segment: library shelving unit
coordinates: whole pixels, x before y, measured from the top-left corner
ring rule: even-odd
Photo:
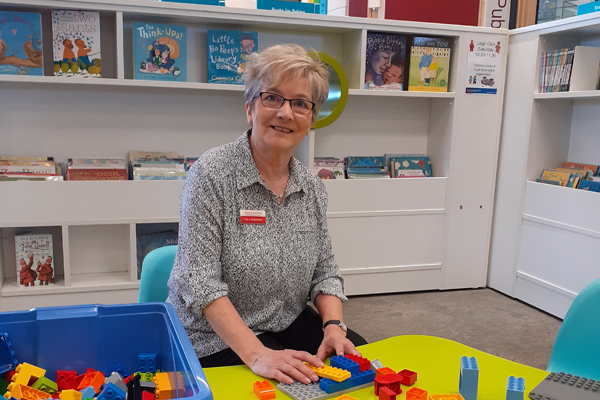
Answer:
[[[183,156],[199,156],[206,150],[235,140],[246,128],[242,86],[207,84],[206,29],[238,29],[259,31],[259,49],[278,43],[295,43],[327,53],[340,62],[349,79],[349,98],[344,112],[334,124],[312,132],[297,149],[297,157],[308,166],[316,156],[382,155],[386,153],[427,153],[433,164],[433,178],[326,181],[329,197],[328,220],[335,254],[345,279],[347,295],[401,291],[485,287],[503,98],[505,53],[497,85],[497,96],[466,94],[468,40],[507,41],[508,30],[290,13],[135,0],[0,0],[0,10],[33,11],[42,13],[43,38],[51,37],[51,9],[99,10],[101,17],[102,78],[93,80],[58,79],[52,76],[52,41],[44,40],[45,77],[0,76],[1,154],[44,154],[63,162],[74,156],[125,156],[129,150],[177,150]],[[95,302],[104,303],[136,302],[139,283],[136,276],[136,235],[177,227],[179,198],[184,182],[129,181],[125,182],[1,182],[0,227],[2,231],[0,310]],[[374,92],[363,88],[367,31],[450,37],[452,45],[448,93]],[[188,82],[179,84],[133,80],[132,24],[135,20],[186,25]],[[53,287],[17,288],[14,234],[26,231],[53,233],[57,280]]]
[[[553,168],[567,161],[595,164],[600,164],[600,137],[597,131],[600,112],[600,91],[594,90],[552,93],[539,93],[540,56],[546,51],[577,46],[600,46],[600,18],[595,13],[511,31],[509,38],[509,55],[505,100],[490,257],[489,286],[533,305],[562,319],[577,294],[588,284],[600,276],[596,249],[600,242],[600,216],[596,211],[600,206],[600,194],[534,182],[545,168]],[[599,59],[585,67],[596,77]]]

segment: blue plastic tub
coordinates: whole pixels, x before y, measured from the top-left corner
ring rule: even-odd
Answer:
[[[200,364],[186,333],[173,307],[165,303],[145,303],[118,305],[88,305],[32,309],[28,311],[0,313],[0,332],[7,332],[18,363],[26,362],[45,369],[47,378],[55,380],[57,370],[76,370],[78,374],[84,373],[87,367],[109,374],[115,370],[119,364],[130,374],[138,370],[137,362],[139,353],[156,353],[158,368],[165,372],[180,372],[183,378],[184,397],[196,400],[209,400],[213,397]]]

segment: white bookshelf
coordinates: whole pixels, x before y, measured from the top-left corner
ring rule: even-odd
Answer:
[[[539,59],[544,51],[581,45],[600,47],[600,19],[596,13],[512,31],[509,36],[509,60],[507,70],[506,100],[502,128],[502,143],[500,154],[490,260],[489,286],[520,299],[561,318],[565,315],[575,296],[588,284],[600,277],[595,248],[600,244],[600,220],[595,211],[600,205],[600,194],[574,189],[536,183],[543,168],[553,168],[567,161],[600,164],[600,137],[597,131],[600,112],[600,91],[592,90],[557,93],[538,93]],[[578,60],[592,65],[582,65],[596,77],[599,60]]]
[[[49,17],[53,7],[101,12],[103,78],[83,81],[55,79],[48,67],[43,77],[0,76],[2,120],[1,154],[44,154],[63,162],[73,156],[125,156],[129,150],[176,150],[185,156],[199,156],[208,149],[236,140],[246,128],[243,87],[207,84],[206,29],[241,29],[259,31],[259,49],[278,43],[292,42],[327,53],[340,62],[349,79],[349,98],[344,112],[334,124],[312,133],[298,148],[297,157],[307,165],[317,156],[382,155],[386,153],[427,153],[433,164],[433,178],[417,179],[327,181],[329,201],[328,218],[335,254],[346,281],[346,294],[356,294],[480,287],[485,287],[504,88],[504,54],[495,96],[465,94],[468,42],[472,38],[491,41],[506,40],[508,31],[485,28],[327,16],[135,0],[0,0],[0,9],[42,12],[44,38],[51,36]],[[176,226],[182,182],[1,182],[0,227],[3,239],[0,248],[0,311],[51,305],[136,302],[139,283],[136,274],[136,235]],[[365,44],[367,31],[377,31],[450,37],[452,46],[448,93],[364,91]],[[132,80],[132,24],[135,20],[182,24],[188,28],[188,83],[175,83]],[[14,233],[26,231],[53,232],[57,282],[53,287],[16,288]],[[44,48],[46,65],[51,59],[51,47]]]

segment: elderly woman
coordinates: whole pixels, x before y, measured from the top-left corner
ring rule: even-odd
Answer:
[[[191,168],[181,197],[179,243],[175,264],[169,282],[169,300],[178,312],[203,367],[246,364],[258,375],[291,384],[293,379],[306,383],[319,379],[303,362],[319,367],[330,353],[360,355],[355,346],[367,343],[343,323],[342,301],[346,300],[343,291],[343,282],[333,255],[326,220],[327,196],[323,183],[293,156],[293,151],[309,132],[328,93],[328,74],[326,66],[298,45],[277,45],[251,55],[244,72],[247,120],[251,127],[235,142],[207,151]],[[318,312],[306,303],[310,297]]]

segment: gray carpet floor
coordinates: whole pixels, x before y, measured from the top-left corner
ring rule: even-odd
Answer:
[[[510,360],[541,369],[546,369],[556,336],[560,327],[561,320],[519,301],[490,289],[438,291],[350,297],[344,305],[344,318],[349,327],[363,336],[367,341],[372,342],[395,336],[416,334],[442,337],[456,341],[485,352]]]

